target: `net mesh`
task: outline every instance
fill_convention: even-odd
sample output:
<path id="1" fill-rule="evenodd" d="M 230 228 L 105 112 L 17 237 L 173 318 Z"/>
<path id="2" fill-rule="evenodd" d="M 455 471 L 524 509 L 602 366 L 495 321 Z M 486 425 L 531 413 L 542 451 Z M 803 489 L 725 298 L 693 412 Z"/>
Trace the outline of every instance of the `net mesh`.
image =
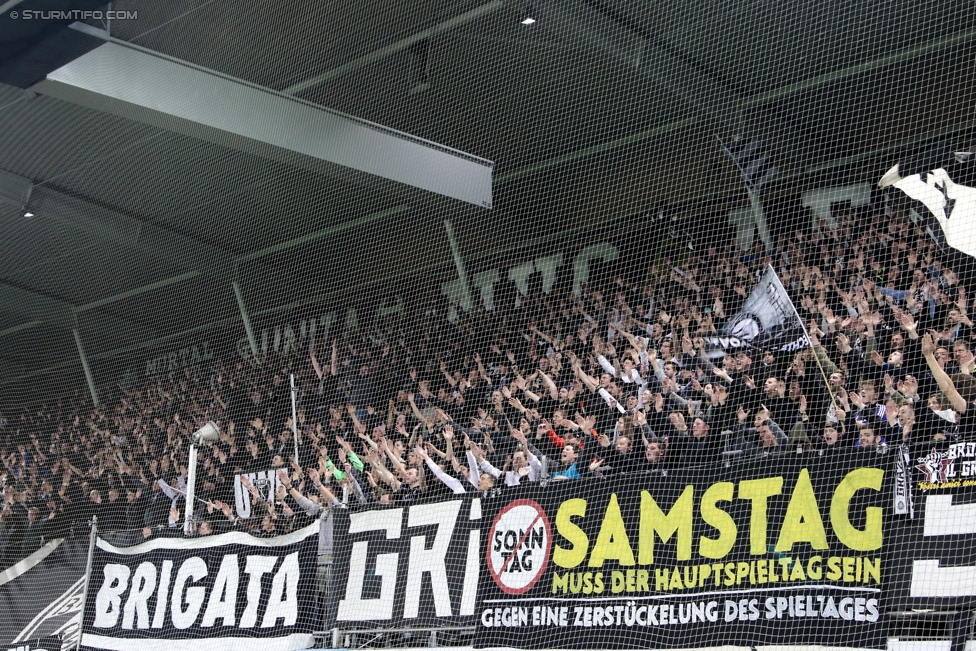
<path id="1" fill-rule="evenodd" d="M 444 645 L 529 648 L 679 648 L 804 645 L 892 649 L 929 639 L 960 651 L 971 636 L 974 587 L 974 329 L 967 293 L 976 272 L 976 161 L 972 62 L 976 22 L 970 2 L 648 4 L 631 0 L 215 3 L 117 2 L 69 16 L 30 1 L 4 4 L 0 22 L 0 341 L 0 567 L 0 643 L 11 649 L 144 649 L 161 642 L 210 651 L 247 646 L 280 648 Z"/>

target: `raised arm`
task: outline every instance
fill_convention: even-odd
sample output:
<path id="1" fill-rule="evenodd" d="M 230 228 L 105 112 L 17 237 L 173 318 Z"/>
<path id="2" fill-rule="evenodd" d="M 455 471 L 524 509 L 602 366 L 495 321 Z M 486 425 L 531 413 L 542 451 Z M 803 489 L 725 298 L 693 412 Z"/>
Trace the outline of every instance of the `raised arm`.
<path id="1" fill-rule="evenodd" d="M 448 372 L 446 364 L 443 360 L 440 363 L 440 369 L 445 378 L 449 384 L 453 389 L 457 384 L 457 380 L 454 379 L 452 375 Z"/>
<path id="2" fill-rule="evenodd" d="M 598 383 L 593 380 L 589 375 L 582 370 L 577 362 L 573 367 L 574 372 L 583 384 L 591 393 L 595 393 L 599 387 Z"/>
<path id="3" fill-rule="evenodd" d="M 559 399 L 558 389 L 555 384 L 549 376 L 545 373 L 540 370 L 539 372 L 542 379 L 543 383 L 547 388 L 549 390 L 550 396 L 554 401 Z"/>
<path id="4" fill-rule="evenodd" d="M 435 454 L 443 460 L 447 460 L 449 455 L 445 452 L 443 452 L 439 449 L 430 441 L 426 441 L 425 444 L 427 452 Z"/>
<path id="5" fill-rule="evenodd" d="M 910 312 L 901 312 L 896 314 L 896 317 L 901 327 L 906 333 L 909 339 L 914 340 L 919 339 L 919 335 L 917 331 L 917 325 Z"/>
<path id="6" fill-rule="evenodd" d="M 413 393 L 407 393 L 408 402 L 415 417 L 419 422 L 423 423 L 425 419 L 424 415 L 422 413 L 417 406 L 415 402 Z"/>
<path id="7" fill-rule="evenodd" d="M 485 442 L 485 446 L 488 453 L 493 454 L 495 451 L 494 445 L 489 433 L 485 430 L 482 434 Z"/>
<path id="8" fill-rule="evenodd" d="M 959 394 L 952 381 L 935 359 L 936 344 L 931 335 L 927 332 L 922 339 L 922 352 L 931 372 L 939 387 L 949 400 L 953 409 L 960 414 L 965 414 L 967 410 L 968 405 L 965 399 Z"/>
<path id="9" fill-rule="evenodd" d="M 456 494 L 463 494 L 467 492 L 460 481 L 456 478 L 449 475 L 442 470 L 434 463 L 426 452 L 421 448 L 417 446 L 416 452 L 424 461 L 428 468 L 440 481 L 446 485 Z"/>
<path id="10" fill-rule="evenodd" d="M 358 472 L 362 472 L 364 465 L 362 461 L 354 451 L 349 443 L 344 440 L 341 436 L 336 435 L 336 442 L 345 453 L 350 463 Z"/>
<path id="11" fill-rule="evenodd" d="M 666 377 L 662 365 L 657 357 L 657 352 L 653 349 L 649 349 L 646 351 L 649 365 L 659 382 L 663 382 Z"/>
<path id="12" fill-rule="evenodd" d="M 288 474 L 285 470 L 279 469 L 277 474 L 281 485 L 291 496 L 295 501 L 310 517 L 314 517 L 322 510 L 322 506 L 310 500 L 294 487 Z M 309 474 L 312 479 L 315 487 L 321 491 L 326 489 L 320 484 L 319 477 L 317 470 L 311 469 Z"/>
<path id="13" fill-rule="evenodd" d="M 353 423 L 354 431 L 359 430 L 365 431 L 365 427 L 361 423 L 356 415 L 356 406 L 347 403 L 346 408 L 348 413 Z"/>
<path id="14" fill-rule="evenodd" d="M 419 434 L 420 428 L 426 426 L 426 419 L 420 422 L 412 429 L 411 434 L 407 443 L 407 447 L 411 448 L 415 446 L 418 440 L 418 438 L 423 439 L 422 435 Z"/>
<path id="15" fill-rule="evenodd" d="M 363 491 L 362 487 L 356 477 L 351 472 L 348 476 L 355 496 L 358 503 L 363 504 L 369 502 Z"/>
<path id="16" fill-rule="evenodd" d="M 604 355 L 600 354 L 595 358 L 604 371 L 614 376 L 615 378 L 618 377 L 618 370 Z"/>
<path id="17" fill-rule="evenodd" d="M 388 440 L 384 442 L 387 444 L 383 446 L 383 449 L 386 453 L 393 467 L 402 478 L 406 478 L 406 469 L 403 463 L 396 457 Z"/>
<path id="18" fill-rule="evenodd" d="M 508 400 L 508 404 L 514 408 L 521 413 L 525 414 L 527 410 L 517 398 L 512 397 Z"/>
<path id="19" fill-rule="evenodd" d="M 557 342 L 549 335 L 539 330 L 536 326 L 532 325 L 528 329 L 532 332 L 551 345 L 555 350 L 557 347 Z"/>
<path id="20" fill-rule="evenodd" d="M 367 444 L 374 450 L 379 450 L 378 444 L 372 440 L 370 436 L 364 432 L 360 432 L 356 434 L 361 439 Z"/>
<path id="21" fill-rule="evenodd" d="M 315 350 L 310 348 L 309 353 L 313 368 L 318 378 L 321 380 L 324 374 L 316 357 Z"/>
<path id="22" fill-rule="evenodd" d="M 479 464 L 472 450 L 475 446 L 475 444 L 471 442 L 467 434 L 464 435 L 464 444 L 467 449 L 466 451 L 466 455 L 468 463 L 468 481 L 476 488 L 477 488 L 479 476 L 478 468 Z M 455 467 L 459 471 L 460 464 L 458 463 Z"/>
<path id="23" fill-rule="evenodd" d="M 643 350 L 643 346 L 639 344 L 636 337 L 628 331 L 619 329 L 615 326 L 612 326 L 614 330 L 620 334 L 623 337 L 630 343 L 632 347 L 639 351 Z"/>
<path id="24" fill-rule="evenodd" d="M 538 403 L 541 397 L 529 390 L 527 386 L 526 380 L 519 376 L 513 383 L 513 385 L 522 391 L 525 396 L 534 402 Z M 513 404 L 518 410 L 524 412 L 525 411 L 524 407 L 520 407 L 521 403 L 517 399 L 513 398 L 519 404 L 517 405 Z"/>
<path id="25" fill-rule="evenodd" d="M 446 445 L 446 458 L 453 463 L 456 461 L 453 448 L 454 434 L 453 425 L 449 423 L 444 426 L 443 433 Z"/>
<path id="26" fill-rule="evenodd" d="M 473 451 L 475 447 L 473 443 L 471 447 L 466 452 L 466 456 L 468 461 L 469 473 L 469 482 L 477 489 L 479 484 L 480 476 L 480 465 L 479 460 Z M 483 455 L 480 459 L 484 459 Z"/>
<path id="27" fill-rule="evenodd" d="M 487 473 L 496 479 L 500 478 L 508 472 L 511 459 L 511 457 L 508 457 L 504 466 L 501 471 L 485 459 L 482 459 L 480 463 L 480 470 Z"/>
<path id="28" fill-rule="evenodd" d="M 394 491 L 400 489 L 400 483 L 396 478 L 383 464 L 381 459 L 377 453 L 373 452 L 369 457 L 373 472 L 383 481 L 390 485 Z"/>

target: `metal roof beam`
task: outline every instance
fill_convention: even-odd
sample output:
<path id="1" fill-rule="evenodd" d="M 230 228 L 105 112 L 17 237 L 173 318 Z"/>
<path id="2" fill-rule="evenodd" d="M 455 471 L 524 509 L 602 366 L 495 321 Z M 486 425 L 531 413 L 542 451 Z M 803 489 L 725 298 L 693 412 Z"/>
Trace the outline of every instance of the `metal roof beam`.
<path id="1" fill-rule="evenodd" d="M 599 4 L 595 7 L 585 0 L 543 0 L 534 5 L 540 12 L 540 24 L 570 43 L 585 43 L 601 51 L 681 100 L 693 111 L 704 114 L 733 131 L 737 129 L 736 108 L 740 98 L 732 90 L 687 62 L 667 51 L 638 30 L 619 19 Z"/>
<path id="2" fill-rule="evenodd" d="M 108 42 L 52 72 L 31 90 L 56 98 L 216 144 L 335 177 L 336 173 L 355 183 L 379 184 L 385 190 L 396 190 L 399 183 L 487 208 L 492 207 L 491 180 L 493 162 L 313 104 L 305 101 L 104 36 Z M 87 33 L 94 31 L 88 26 L 78 26 Z"/>
<path id="3" fill-rule="evenodd" d="M 77 307 L 76 311 L 80 313 L 119 301 L 130 298 L 188 280 L 201 276 L 199 271 L 189 271 L 189 272 L 160 280 L 155 282 L 128 290 L 124 292 L 97 300 Z"/>
<path id="4" fill-rule="evenodd" d="M 294 95 L 385 59 L 407 49 L 420 42 L 494 12 L 505 6 L 504 0 L 493 0 L 487 3 L 386 46 L 343 64 L 338 67 L 319 74 L 285 88 L 282 92 L 287 95 Z"/>
<path id="5" fill-rule="evenodd" d="M 798 149 L 786 144 L 798 142 L 791 128 L 765 114 L 758 116 L 742 111 L 746 99 L 731 88 L 715 73 L 654 36 L 614 10 L 601 0 L 541 0 L 541 6 L 546 8 L 545 14 L 539 14 L 543 21 L 570 43 L 585 42 L 633 70 L 681 102 L 686 110 L 727 130 L 727 134 L 762 140 L 769 149 L 776 151 L 779 165 L 797 155 Z"/>
<path id="6" fill-rule="evenodd" d="M 164 259 L 184 269 L 223 279 L 229 278 L 233 271 L 233 259 L 230 254 L 214 247 L 142 220 L 118 213 L 51 189 L 40 186 L 35 188 L 30 205 L 32 210 L 46 220 L 55 221 L 67 227 L 96 237 L 103 241 L 117 243 L 137 249 L 147 254 Z"/>
<path id="7" fill-rule="evenodd" d="M 37 318 L 0 331 L 0 338 L 48 322 L 64 327 L 73 327 L 74 315 L 176 284 L 204 275 L 215 277 L 222 281 L 230 279 L 236 264 L 247 262 L 355 228 L 400 215 L 408 211 L 410 206 L 401 205 L 310 233 L 300 237 L 240 256 L 234 257 L 194 240 L 166 231 L 165 238 L 153 237 L 154 229 L 163 230 L 136 219 L 117 214 L 75 198 L 44 188 L 40 188 L 31 206 L 47 219 L 58 221 L 74 229 L 114 242 L 139 248 L 149 254 L 167 259 L 191 270 L 82 305 L 69 305 L 66 312 L 64 306 L 44 302 L 40 307 L 51 308 L 38 311 L 30 292 L 17 295 L 4 295 L 4 285 L 0 284 L 0 303 L 8 312 Z M 29 309 L 8 309 L 18 305 L 33 306 Z"/>
<path id="8" fill-rule="evenodd" d="M 233 256 L 198 241 L 134 218 L 120 214 L 42 186 L 34 186 L 31 180 L 0 169 L 0 198 L 22 206 L 27 204 L 46 221 L 59 224 L 107 242 L 115 242 L 167 260 L 178 266 L 188 269 L 186 273 L 80 306 L 20 287 L 0 279 L 0 305 L 5 313 L 23 316 L 26 321 L 0 331 L 0 338 L 45 324 L 71 329 L 77 327 L 77 314 L 204 274 L 225 280 L 231 277 L 234 263 Z M 101 312 L 98 317 L 107 329 L 146 332 L 145 326 Z"/>
<path id="9" fill-rule="evenodd" d="M 22 324 L 8 328 L 3 331 L 4 335 L 14 334 L 27 328 L 46 323 L 69 328 L 74 327 L 75 319 L 72 304 L 0 281 L 0 303 L 5 313 L 22 316 L 30 320 Z M 28 323 L 35 325 L 30 327 Z"/>
<path id="10" fill-rule="evenodd" d="M 6 202 L 22 208 L 27 204 L 31 196 L 33 188 L 33 184 L 32 180 L 1 170 L 0 171 L 0 201 Z"/>
<path id="11" fill-rule="evenodd" d="M 22 323 L 0 331 L 0 337 L 10 336 L 27 329 L 47 324 L 66 329 L 77 328 L 77 307 L 68 302 L 16 286 L 0 280 L 0 303 L 5 313 L 20 316 L 26 320 Z M 147 333 L 147 327 L 104 313 L 99 313 L 98 318 L 102 327 L 107 330 L 114 331 Z"/>

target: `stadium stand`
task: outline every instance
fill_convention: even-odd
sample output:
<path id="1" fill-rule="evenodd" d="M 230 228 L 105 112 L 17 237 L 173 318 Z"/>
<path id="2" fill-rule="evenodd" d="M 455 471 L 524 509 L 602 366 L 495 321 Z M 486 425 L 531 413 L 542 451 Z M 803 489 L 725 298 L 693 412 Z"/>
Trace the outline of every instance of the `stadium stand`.
<path id="1" fill-rule="evenodd" d="M 976 16 L 969 1 L 781 3 L 710 0 L 678 6 L 632 0 L 466 0 L 215 3 L 211 0 L 0 0 L 0 651 L 271 651 L 452 646 L 468 649 L 641 649 L 971 651 L 976 640 L 976 333 L 969 291 L 976 285 L 976 125 L 972 120 Z"/>
<path id="2" fill-rule="evenodd" d="M 200 534 L 240 527 L 261 536 L 294 530 L 338 498 L 351 509 L 368 502 L 408 502 L 494 485 L 600 478 L 610 473 L 643 472 L 805 448 L 880 453 L 902 440 L 923 447 L 973 439 L 973 330 L 966 290 L 930 238 L 903 215 L 886 220 L 879 206 L 836 214 L 837 227 L 784 234 L 774 250 L 741 252 L 735 242 L 690 255 L 681 269 L 667 259 L 652 267 L 627 269 L 576 294 L 567 285 L 518 297 L 520 303 L 450 315 L 444 305 L 431 304 L 423 324 L 402 322 L 379 333 L 356 333 L 324 343 L 324 349 L 270 355 L 259 364 L 222 358 L 127 391 L 117 403 L 92 408 L 84 396 L 3 418 L 4 549 L 25 556 L 49 537 L 96 514 L 103 532 L 139 531 L 139 536 L 182 535 L 189 434 L 211 419 L 221 426 L 220 441 L 203 445 L 202 486 L 194 512 Z M 711 361 L 705 338 L 717 335 L 742 306 L 769 264 L 774 266 L 807 325 L 813 346 L 793 353 L 756 349 Z M 267 468 L 280 473 L 278 506 L 248 486 L 261 517 L 239 520 L 234 512 L 234 478 Z M 301 390 L 296 459 L 287 376 L 292 372 Z"/>

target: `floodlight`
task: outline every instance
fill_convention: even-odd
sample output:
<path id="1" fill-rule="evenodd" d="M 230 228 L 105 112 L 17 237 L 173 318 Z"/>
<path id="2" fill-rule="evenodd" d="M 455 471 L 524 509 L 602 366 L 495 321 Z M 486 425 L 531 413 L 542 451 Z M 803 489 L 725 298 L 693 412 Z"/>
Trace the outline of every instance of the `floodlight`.
<path id="1" fill-rule="evenodd" d="M 219 437 L 219 427 L 212 421 L 208 421 L 204 426 L 195 432 L 192 436 L 194 443 L 200 443 L 206 441 L 216 441 Z"/>

